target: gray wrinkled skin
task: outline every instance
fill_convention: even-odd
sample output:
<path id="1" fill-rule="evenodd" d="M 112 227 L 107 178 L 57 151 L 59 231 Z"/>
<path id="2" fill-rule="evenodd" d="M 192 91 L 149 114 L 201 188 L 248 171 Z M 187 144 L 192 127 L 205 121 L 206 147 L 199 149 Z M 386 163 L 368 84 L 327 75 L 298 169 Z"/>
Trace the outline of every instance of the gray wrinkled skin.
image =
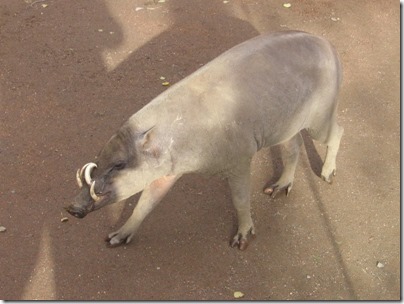
<path id="1" fill-rule="evenodd" d="M 244 249 L 248 246 L 248 234 L 254 235 L 254 227 L 250 212 L 250 163 L 254 154 L 263 147 L 282 144 L 286 152 L 284 156 L 284 170 L 279 180 L 263 191 L 273 196 L 284 189 L 287 193 L 291 190 L 300 147 L 302 142 L 300 130 L 307 129 L 312 138 L 328 145 L 322 172 L 323 179 L 329 183 L 336 170 L 335 160 L 343 130 L 336 122 L 337 95 L 341 80 L 341 66 L 335 50 L 325 39 L 302 32 L 279 32 L 254 38 L 232 48 L 164 92 L 131 117 L 107 143 L 96 161 L 97 167 L 92 174 L 96 192 L 100 199 L 96 202 L 88 193 L 90 188 L 86 185 L 67 210 L 79 218 L 103 206 L 123 200 L 143 190 L 142 196 L 128 221 L 117 231 L 109 234 L 107 241 L 109 245 L 114 246 L 130 241 L 143 220 L 182 175 L 192 172 L 212 174 L 222 174 L 228 178 L 234 204 L 238 217 L 238 231 L 230 245 Z"/>

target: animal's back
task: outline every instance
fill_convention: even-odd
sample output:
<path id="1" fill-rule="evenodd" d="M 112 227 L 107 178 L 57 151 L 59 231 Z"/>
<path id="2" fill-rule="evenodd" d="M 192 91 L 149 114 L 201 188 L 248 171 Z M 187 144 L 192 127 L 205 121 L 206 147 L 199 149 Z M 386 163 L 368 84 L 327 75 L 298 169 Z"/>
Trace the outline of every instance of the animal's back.
<path id="1" fill-rule="evenodd" d="M 171 144 L 176 145 L 175 151 L 179 154 L 198 153 L 206 164 L 202 168 L 226 163 L 228 167 L 241 157 L 250 157 L 260 148 L 280 143 L 289 139 L 302 129 L 308 127 L 312 120 L 312 116 L 321 115 L 320 111 L 333 106 L 340 79 L 340 65 L 333 47 L 324 39 L 302 32 L 280 32 L 278 33 L 259 36 L 238 45 L 227 51 L 166 91 L 135 115 L 142 124 L 142 116 L 154 120 L 148 122 L 149 126 L 156 125 L 166 137 L 170 137 Z M 150 115 L 148 111 L 154 111 L 160 115 Z M 202 167 L 199 162 L 193 166 Z"/>

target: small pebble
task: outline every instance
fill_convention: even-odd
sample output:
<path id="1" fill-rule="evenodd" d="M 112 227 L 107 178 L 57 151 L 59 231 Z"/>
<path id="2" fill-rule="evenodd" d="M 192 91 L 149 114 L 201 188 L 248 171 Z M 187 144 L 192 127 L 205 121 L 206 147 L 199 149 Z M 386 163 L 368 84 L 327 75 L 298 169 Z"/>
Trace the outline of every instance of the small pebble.
<path id="1" fill-rule="evenodd" d="M 384 264 L 380 262 L 379 263 L 378 261 L 376 266 L 379 268 L 383 268 L 384 266 Z"/>
<path id="2" fill-rule="evenodd" d="M 63 217 L 61 220 L 61 222 L 67 222 L 68 220 L 68 218 L 67 217 Z"/>
<path id="3" fill-rule="evenodd" d="M 5 232 L 6 230 L 7 229 L 3 226 L 0 226 L 0 232 Z"/>
<path id="4" fill-rule="evenodd" d="M 289 3 L 285 3 L 284 2 L 283 7 L 288 8 L 292 7 L 291 6 L 291 4 Z"/>

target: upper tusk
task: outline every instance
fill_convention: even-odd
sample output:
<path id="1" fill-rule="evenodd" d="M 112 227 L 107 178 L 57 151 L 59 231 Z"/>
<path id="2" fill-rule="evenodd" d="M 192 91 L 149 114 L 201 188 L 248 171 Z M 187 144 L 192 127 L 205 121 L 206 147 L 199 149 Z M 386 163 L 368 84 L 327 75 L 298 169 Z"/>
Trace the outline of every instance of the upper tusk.
<path id="1" fill-rule="evenodd" d="M 93 200 L 96 201 L 98 201 L 102 198 L 96 195 L 98 194 L 96 194 L 94 189 L 95 185 L 95 181 L 94 180 L 91 184 L 90 189 L 90 194 Z"/>
<path id="2" fill-rule="evenodd" d="M 84 166 L 83 165 L 84 174 L 84 178 L 87 184 L 90 185 L 92 181 L 91 174 L 92 170 L 98 166 L 94 163 L 89 163 Z"/>
<path id="3" fill-rule="evenodd" d="M 82 189 L 83 185 L 80 174 L 80 169 L 78 169 L 76 173 L 76 180 L 79 187 L 80 189 L 81 187 Z"/>
<path id="4" fill-rule="evenodd" d="M 80 174 L 79 172 L 80 178 L 81 180 L 83 177 L 84 171 L 88 165 L 90 163 L 85 164 L 80 170 Z"/>

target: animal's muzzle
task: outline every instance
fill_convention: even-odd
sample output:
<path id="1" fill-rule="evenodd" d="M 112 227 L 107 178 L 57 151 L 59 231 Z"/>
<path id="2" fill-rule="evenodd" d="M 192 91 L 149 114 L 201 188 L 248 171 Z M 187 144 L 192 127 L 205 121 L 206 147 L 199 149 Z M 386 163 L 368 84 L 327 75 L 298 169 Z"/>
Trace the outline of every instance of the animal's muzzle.
<path id="1" fill-rule="evenodd" d="M 69 206 L 64 209 L 70 214 L 78 218 L 84 218 L 88 213 L 85 209 L 79 208 L 72 205 Z"/>

